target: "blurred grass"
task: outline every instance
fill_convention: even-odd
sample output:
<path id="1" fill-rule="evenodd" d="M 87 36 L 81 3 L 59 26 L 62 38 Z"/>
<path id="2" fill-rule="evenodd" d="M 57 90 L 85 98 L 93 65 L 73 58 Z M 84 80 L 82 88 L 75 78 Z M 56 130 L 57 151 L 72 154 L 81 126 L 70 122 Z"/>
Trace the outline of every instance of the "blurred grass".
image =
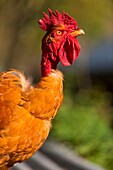
<path id="1" fill-rule="evenodd" d="M 54 137 L 55 139 L 63 142 L 70 146 L 81 155 L 86 158 L 90 159 L 89 160 L 101 165 L 109 170 L 113 170 L 113 132 L 111 126 L 111 119 L 113 110 L 110 104 L 110 94 L 101 88 L 99 88 L 95 87 L 87 90 L 81 90 L 75 93 L 70 91 L 65 90 L 65 99 L 63 104 L 60 110 L 53 123 L 53 128 L 50 137 Z"/>

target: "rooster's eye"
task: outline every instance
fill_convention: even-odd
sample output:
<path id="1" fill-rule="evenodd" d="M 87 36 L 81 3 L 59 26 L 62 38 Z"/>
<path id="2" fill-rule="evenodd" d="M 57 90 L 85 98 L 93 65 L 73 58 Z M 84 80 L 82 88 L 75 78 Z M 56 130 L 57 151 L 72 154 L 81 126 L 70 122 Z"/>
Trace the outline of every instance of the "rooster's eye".
<path id="1" fill-rule="evenodd" d="M 56 34 L 60 36 L 61 34 L 62 36 L 62 31 L 58 30 L 57 29 Z"/>

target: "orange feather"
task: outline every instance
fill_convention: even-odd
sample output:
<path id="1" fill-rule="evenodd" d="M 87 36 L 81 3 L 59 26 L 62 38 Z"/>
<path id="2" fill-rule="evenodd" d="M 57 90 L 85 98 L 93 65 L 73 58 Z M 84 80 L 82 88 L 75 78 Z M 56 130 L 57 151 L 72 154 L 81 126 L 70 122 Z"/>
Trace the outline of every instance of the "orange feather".
<path id="1" fill-rule="evenodd" d="M 0 163 L 0 167 L 5 165 L 12 166 L 16 162 L 20 162 L 24 160 L 29 158 L 43 143 L 47 137 L 51 126 L 51 119 L 53 119 L 57 112 L 62 102 L 63 97 L 62 93 L 63 87 L 62 83 L 63 77 L 60 71 L 54 71 L 47 77 L 43 77 L 39 82 L 36 87 L 31 86 L 25 78 L 24 75 L 16 70 L 11 71 L 2 73 L 0 76 L 0 109 L 1 107 L 0 116 L 0 158 L 1 156 Z"/>

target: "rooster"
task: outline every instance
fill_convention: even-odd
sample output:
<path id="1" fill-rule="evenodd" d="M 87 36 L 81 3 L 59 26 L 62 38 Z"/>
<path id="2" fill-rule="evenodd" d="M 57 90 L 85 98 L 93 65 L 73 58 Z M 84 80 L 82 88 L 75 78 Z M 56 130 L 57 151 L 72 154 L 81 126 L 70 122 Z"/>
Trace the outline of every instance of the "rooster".
<path id="1" fill-rule="evenodd" d="M 43 12 L 44 18 L 39 19 L 38 23 L 39 23 L 41 29 L 47 32 L 46 33 L 42 40 L 42 48 L 41 71 L 41 77 L 39 82 L 35 86 L 31 85 L 30 81 L 25 78 L 24 74 L 17 70 L 8 70 L 10 71 L 0 73 L 0 170 L 6 170 L 13 166 L 16 162 L 21 162 L 31 157 L 42 145 L 46 139 L 49 133 L 51 126 L 51 121 L 55 116 L 62 102 L 63 98 L 63 76 L 61 72 L 55 69 L 60 61 L 64 66 L 68 66 L 73 64 L 75 60 L 78 56 L 80 51 L 80 46 L 78 40 L 75 38 L 79 35 L 84 34 L 83 30 L 78 28 L 77 22 L 70 16 L 64 12 L 60 13 L 56 10 L 53 14 L 52 10 L 48 9 L 49 15 Z"/>

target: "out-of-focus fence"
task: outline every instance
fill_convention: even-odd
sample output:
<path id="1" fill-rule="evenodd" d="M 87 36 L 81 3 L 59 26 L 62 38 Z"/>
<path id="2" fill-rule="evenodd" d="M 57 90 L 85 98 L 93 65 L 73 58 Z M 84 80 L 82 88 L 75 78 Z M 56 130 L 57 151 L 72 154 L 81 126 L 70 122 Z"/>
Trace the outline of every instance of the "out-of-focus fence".
<path id="1" fill-rule="evenodd" d="M 46 142 L 40 150 L 36 153 L 28 160 L 27 161 L 20 164 L 18 164 L 11 169 L 14 170 L 106 170 L 99 166 L 91 163 L 85 160 L 77 155 L 72 151 L 71 151 L 63 145 L 58 143 L 50 142 Z"/>

